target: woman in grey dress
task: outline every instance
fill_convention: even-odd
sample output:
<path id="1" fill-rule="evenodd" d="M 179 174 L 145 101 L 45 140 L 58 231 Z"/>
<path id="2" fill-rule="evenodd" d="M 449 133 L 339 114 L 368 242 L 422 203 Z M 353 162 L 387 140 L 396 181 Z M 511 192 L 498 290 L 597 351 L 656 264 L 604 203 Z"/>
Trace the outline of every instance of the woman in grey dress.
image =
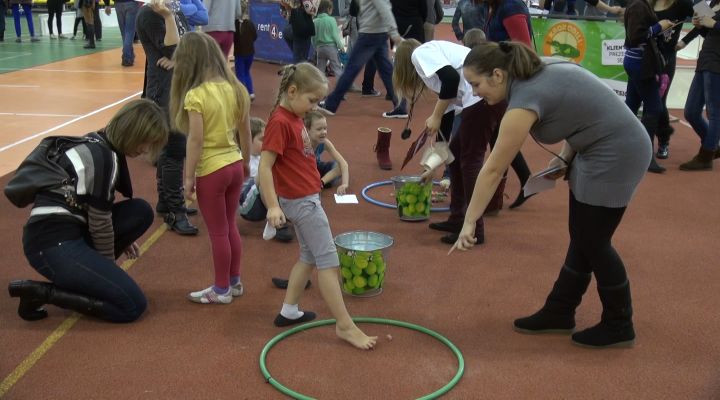
<path id="1" fill-rule="evenodd" d="M 534 315 L 514 321 L 515 330 L 524 333 L 561 332 L 570 334 L 575 326 L 574 313 L 594 273 L 603 309 L 601 320 L 597 325 L 571 335 L 574 343 L 591 347 L 630 346 L 634 340 L 630 288 L 623 262 L 611 245 L 611 239 L 637 186 L 645 173 L 651 157 L 651 144 L 643 126 L 615 93 L 592 74 L 575 64 L 550 59 L 542 60 L 531 50 L 522 44 L 513 42 L 488 42 L 473 48 L 464 61 L 464 76 L 472 86 L 474 94 L 484 97 L 490 105 L 506 100 L 509 106 L 500 124 L 500 131 L 497 143 L 479 174 L 463 227 L 455 247 L 465 251 L 474 245 L 475 221 L 480 218 L 504 172 L 530 133 L 539 142 L 550 144 L 563 141 L 563 149 L 549 164 L 561 168 L 550 179 L 557 179 L 568 172 L 570 189 L 569 220 L 570 242 L 565 260 L 558 277 L 543 307 Z M 571 108 L 577 112 L 569 114 L 565 111 Z"/>

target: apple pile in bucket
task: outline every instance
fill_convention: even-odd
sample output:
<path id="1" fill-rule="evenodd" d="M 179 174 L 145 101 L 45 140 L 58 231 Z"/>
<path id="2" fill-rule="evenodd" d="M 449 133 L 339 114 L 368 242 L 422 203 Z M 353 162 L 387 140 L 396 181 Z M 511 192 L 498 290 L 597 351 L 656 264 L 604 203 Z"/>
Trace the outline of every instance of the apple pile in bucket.
<path id="1" fill-rule="evenodd" d="M 406 182 L 396 192 L 396 199 L 398 212 L 401 219 L 427 219 L 430 213 L 432 194 L 432 182 L 426 184 L 411 182 Z"/>
<path id="2" fill-rule="evenodd" d="M 386 266 L 382 250 L 370 251 L 357 251 L 342 249 L 338 249 L 340 264 L 340 271 L 342 278 L 342 290 L 349 294 L 361 295 L 367 292 L 374 291 L 382 287 L 384 281 Z"/>

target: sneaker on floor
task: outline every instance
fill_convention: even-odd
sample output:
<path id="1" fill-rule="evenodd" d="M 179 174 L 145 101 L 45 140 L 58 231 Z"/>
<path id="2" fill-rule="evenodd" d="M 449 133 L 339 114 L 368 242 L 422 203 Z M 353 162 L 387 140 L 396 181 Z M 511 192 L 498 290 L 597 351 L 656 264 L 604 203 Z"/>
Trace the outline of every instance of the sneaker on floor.
<path id="1" fill-rule="evenodd" d="M 40 39 L 34 36 L 31 37 L 31 42 L 39 42 L 40 40 Z"/>
<path id="2" fill-rule="evenodd" d="M 230 288 L 231 293 L 232 297 L 238 297 L 243 295 L 244 293 L 244 288 L 242 282 L 239 282 L 235 285 L 231 285 Z"/>
<path id="3" fill-rule="evenodd" d="M 67 39 L 67 36 L 66 36 L 62 34 L 60 34 L 59 36 L 58 34 L 58 39 Z"/>
<path id="4" fill-rule="evenodd" d="M 16 43 L 21 43 L 22 41 L 23 40 L 19 37 L 18 36 L 15 40 Z"/>
<path id="5" fill-rule="evenodd" d="M 318 104 L 317 111 L 318 111 L 328 116 L 334 116 L 335 114 L 336 113 L 325 108 L 325 102 L 323 101 Z"/>
<path id="6" fill-rule="evenodd" d="M 404 110 L 398 109 L 400 108 L 396 108 L 391 111 L 382 113 L 383 117 L 388 118 L 407 119 L 408 117 L 408 113 Z"/>
<path id="7" fill-rule="evenodd" d="M 286 243 L 292 241 L 293 237 L 288 225 L 283 227 L 279 228 L 276 230 L 276 234 L 274 238 L 277 242 L 278 241 Z"/>
<path id="8" fill-rule="evenodd" d="M 362 97 L 378 97 L 382 95 L 382 92 L 378 91 L 373 89 L 374 90 L 368 91 L 362 91 Z"/>
<path id="9" fill-rule="evenodd" d="M 187 297 L 191 301 L 196 303 L 205 304 L 229 304 L 233 301 L 232 290 L 228 290 L 227 294 L 219 294 L 215 292 L 212 286 L 203 290 L 189 293 Z"/>
<path id="10" fill-rule="evenodd" d="M 356 85 L 354 84 L 352 84 L 350 88 L 349 87 L 348 92 L 354 93 L 358 93 L 362 92 L 362 89 Z"/>
<path id="11" fill-rule="evenodd" d="M 53 34 L 50 34 L 49 37 L 49 39 L 53 40 L 58 38 L 57 37 L 57 36 Z"/>

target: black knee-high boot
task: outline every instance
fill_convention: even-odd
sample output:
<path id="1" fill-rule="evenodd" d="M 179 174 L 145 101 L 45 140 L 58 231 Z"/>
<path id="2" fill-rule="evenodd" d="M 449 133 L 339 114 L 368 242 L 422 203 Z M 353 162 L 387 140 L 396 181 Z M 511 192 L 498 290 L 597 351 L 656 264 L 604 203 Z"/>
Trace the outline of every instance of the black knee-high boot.
<path id="1" fill-rule="evenodd" d="M 515 320 L 514 325 L 515 330 L 522 333 L 571 333 L 575 326 L 575 310 L 580 303 L 581 299 L 587 288 L 591 279 L 591 274 L 583 273 L 572 270 L 566 266 L 563 266 L 550 294 L 549 294 L 543 307 L 533 315 Z"/>
<path id="2" fill-rule="evenodd" d="M 632 321 L 632 311 L 631 296 L 629 282 L 625 281 L 624 283 L 613 287 L 598 288 L 598 292 L 603 306 L 602 314 L 600 323 L 590 328 L 576 333 L 572 335 L 572 341 L 578 345 L 596 348 L 613 347 L 630 347 L 634 344 L 635 334 Z"/>
<path id="3" fill-rule="evenodd" d="M 95 29 L 94 25 L 87 24 L 87 29 L 87 33 L 86 31 L 88 43 L 83 47 L 86 49 L 92 49 L 96 48 L 95 39 Z"/>
<path id="4" fill-rule="evenodd" d="M 646 129 L 650 138 L 651 143 L 654 147 L 654 139 L 657 135 L 658 130 L 659 122 L 657 115 L 651 114 L 643 115 L 641 121 L 643 125 Z M 662 173 L 666 171 L 666 169 L 657 163 L 654 152 L 653 150 L 650 164 L 648 167 L 648 172 L 658 173 Z"/>
<path id="5" fill-rule="evenodd" d="M 41 308 L 44 304 L 49 304 L 55 305 L 61 308 L 69 309 L 87 315 L 99 318 L 103 318 L 105 313 L 103 309 L 104 305 L 102 301 L 83 295 L 66 291 L 56 287 L 51 283 L 26 280 L 20 281 L 12 281 L 9 285 L 8 289 L 11 297 L 20 297 L 20 304 L 18 309 L 18 313 L 21 318 L 31 321 L 41 319 L 47 317 L 47 311 Z"/>
<path id="6" fill-rule="evenodd" d="M 172 131 L 171 134 L 158 162 L 158 182 L 159 202 L 156 210 L 160 212 L 166 211 L 167 213 L 164 220 L 171 230 L 182 235 L 197 235 L 198 229 L 187 219 L 188 211 L 185 206 L 184 200 L 183 175 L 183 163 L 184 165 L 186 138 L 182 133 Z"/>

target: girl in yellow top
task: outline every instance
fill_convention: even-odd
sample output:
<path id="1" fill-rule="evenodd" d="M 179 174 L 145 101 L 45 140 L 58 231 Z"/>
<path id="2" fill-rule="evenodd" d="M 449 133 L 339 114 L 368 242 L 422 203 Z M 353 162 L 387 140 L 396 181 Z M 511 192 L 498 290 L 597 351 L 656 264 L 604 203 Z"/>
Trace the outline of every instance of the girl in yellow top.
<path id="1" fill-rule="evenodd" d="M 242 296 L 243 290 L 240 276 L 241 239 L 235 221 L 235 213 L 240 197 L 245 174 L 249 171 L 249 154 L 250 149 L 249 98 L 247 91 L 230 70 L 218 45 L 209 35 L 198 32 L 191 32 L 184 35 L 174 54 L 175 61 L 170 100 L 171 114 L 174 124 L 180 131 L 188 133 L 184 186 L 186 198 L 191 199 L 196 191 L 199 208 L 207 226 L 211 241 L 215 273 L 215 284 L 206 289 L 188 294 L 190 301 L 206 304 L 229 304 L 235 296 Z"/>

